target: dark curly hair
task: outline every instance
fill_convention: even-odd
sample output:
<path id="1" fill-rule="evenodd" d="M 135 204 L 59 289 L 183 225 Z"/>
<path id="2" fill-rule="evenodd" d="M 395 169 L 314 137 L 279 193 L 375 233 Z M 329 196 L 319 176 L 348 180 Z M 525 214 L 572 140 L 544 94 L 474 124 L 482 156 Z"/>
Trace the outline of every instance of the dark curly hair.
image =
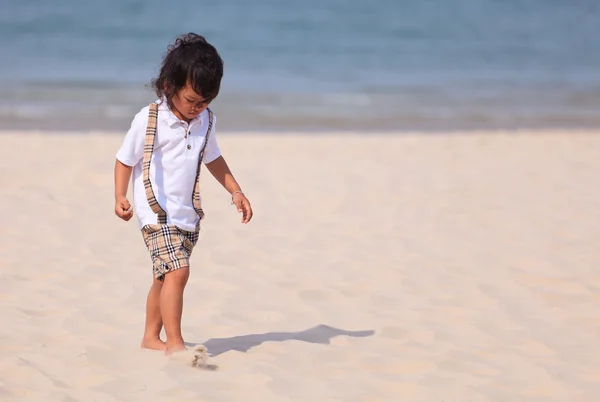
<path id="1" fill-rule="evenodd" d="M 208 43 L 203 36 L 193 33 L 178 36 L 173 44 L 169 46 L 163 61 L 158 78 L 152 80 L 152 87 L 160 99 L 166 98 L 168 105 L 172 107 L 171 98 L 189 82 L 193 90 L 209 102 L 216 98 L 219 92 L 223 71 L 223 61 L 215 47 Z"/>

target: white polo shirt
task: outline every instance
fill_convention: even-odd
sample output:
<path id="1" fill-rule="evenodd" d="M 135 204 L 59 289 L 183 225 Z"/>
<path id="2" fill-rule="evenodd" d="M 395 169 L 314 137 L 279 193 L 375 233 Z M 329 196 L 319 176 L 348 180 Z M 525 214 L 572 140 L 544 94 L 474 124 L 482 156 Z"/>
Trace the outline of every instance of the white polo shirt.
<path id="1" fill-rule="evenodd" d="M 183 230 L 194 231 L 199 218 L 193 207 L 192 196 L 197 170 L 200 151 L 204 143 L 209 121 L 209 114 L 206 110 L 188 124 L 175 116 L 164 101 L 159 106 L 154 147 L 149 173 L 156 199 L 167 215 L 167 224 L 175 225 Z M 157 216 L 152 210 L 148 203 L 143 182 L 142 163 L 149 108 L 148 105 L 136 114 L 120 148 L 116 156 L 119 161 L 128 166 L 133 166 L 132 181 L 132 188 L 134 209 L 140 229 L 147 224 L 157 224 Z M 213 128 L 203 156 L 203 164 L 210 163 L 221 155 L 215 135 L 215 119 L 213 115 Z"/>

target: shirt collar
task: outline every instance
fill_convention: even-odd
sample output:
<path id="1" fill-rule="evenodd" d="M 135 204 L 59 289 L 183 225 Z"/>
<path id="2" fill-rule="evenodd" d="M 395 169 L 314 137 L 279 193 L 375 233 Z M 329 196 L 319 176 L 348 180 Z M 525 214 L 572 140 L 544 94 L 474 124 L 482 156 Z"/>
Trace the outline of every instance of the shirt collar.
<path id="1" fill-rule="evenodd" d="M 163 113 L 160 113 L 159 115 L 161 119 L 165 122 L 171 127 L 172 127 L 181 123 L 181 121 L 173 112 L 169 106 L 165 98 L 156 101 L 159 105 L 158 111 Z M 201 122 L 204 111 L 188 123 L 191 125 L 197 122 Z"/>

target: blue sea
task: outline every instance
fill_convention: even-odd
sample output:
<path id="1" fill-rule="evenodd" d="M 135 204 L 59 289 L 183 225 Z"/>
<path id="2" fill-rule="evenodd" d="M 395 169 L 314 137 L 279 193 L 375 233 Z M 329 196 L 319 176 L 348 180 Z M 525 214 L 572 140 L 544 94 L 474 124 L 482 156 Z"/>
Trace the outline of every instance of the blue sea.
<path id="1" fill-rule="evenodd" d="M 349 130 L 356 131 L 488 129 L 530 127 L 600 127 L 600 0 L 217 0 L 213 1 L 191 0 L 114 0 L 92 1 L 70 0 L 0 0 L 0 129 L 73 129 L 126 130 L 134 113 L 156 97 L 147 86 L 156 75 L 166 48 L 177 35 L 188 32 L 200 33 L 216 46 L 226 63 L 221 94 L 211 107 L 219 115 L 219 130 Z"/>

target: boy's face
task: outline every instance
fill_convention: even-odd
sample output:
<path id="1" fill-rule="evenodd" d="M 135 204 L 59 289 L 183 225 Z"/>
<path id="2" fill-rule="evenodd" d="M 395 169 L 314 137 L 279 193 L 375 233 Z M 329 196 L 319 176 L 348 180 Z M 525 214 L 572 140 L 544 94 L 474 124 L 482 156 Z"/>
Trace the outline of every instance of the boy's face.
<path id="1" fill-rule="evenodd" d="M 207 108 L 210 102 L 203 99 L 203 97 L 196 93 L 188 83 L 188 84 L 172 97 L 172 103 L 176 110 L 182 116 L 177 116 L 189 121 L 195 118 Z"/>

